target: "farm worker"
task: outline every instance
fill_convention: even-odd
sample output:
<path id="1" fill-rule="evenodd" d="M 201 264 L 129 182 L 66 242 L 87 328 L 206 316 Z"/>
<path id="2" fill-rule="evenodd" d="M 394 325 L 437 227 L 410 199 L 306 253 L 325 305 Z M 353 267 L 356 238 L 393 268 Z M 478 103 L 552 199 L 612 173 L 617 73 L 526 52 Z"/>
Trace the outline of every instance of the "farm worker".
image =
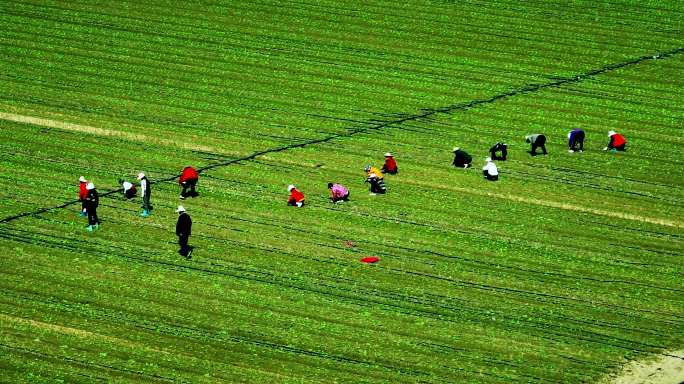
<path id="1" fill-rule="evenodd" d="M 82 217 L 86 216 L 86 207 L 87 185 L 87 181 L 84 176 L 80 176 L 79 179 L 79 187 L 78 200 L 81 201 L 81 209 L 80 216 Z"/>
<path id="2" fill-rule="evenodd" d="M 490 148 L 489 153 L 490 151 L 490 157 L 494 160 L 500 160 L 505 161 L 507 157 L 507 144 L 499 142 L 497 142 L 494 146 Z M 501 152 L 501 156 L 500 156 L 496 153 Z"/>
<path id="3" fill-rule="evenodd" d="M 608 146 L 603 149 L 606 150 L 610 149 L 614 152 L 619 151 L 626 151 L 626 146 L 627 142 L 625 138 L 620 134 L 616 133 L 616 132 L 611 130 L 608 134 L 610 140 Z"/>
<path id="4" fill-rule="evenodd" d="M 290 194 L 288 201 L 288 205 L 299 207 L 303 207 L 305 198 L 303 194 L 303 193 L 296 189 L 297 188 L 293 185 L 289 185 L 287 189 Z"/>
<path id="5" fill-rule="evenodd" d="M 537 148 L 541 148 L 544 155 L 547 155 L 547 151 L 545 146 L 546 138 L 543 134 L 532 134 L 526 136 L 526 142 L 531 144 L 531 148 L 530 153 L 533 156 L 537 155 L 536 150 Z"/>
<path id="6" fill-rule="evenodd" d="M 483 174 L 485 179 L 492 181 L 497 181 L 498 179 L 498 171 L 497 167 L 490 157 L 485 158 L 486 163 L 485 166 L 481 169 L 483 169 Z"/>
<path id="7" fill-rule="evenodd" d="M 92 182 L 89 182 L 86 187 L 87 191 L 85 201 L 88 218 L 88 225 L 86 229 L 91 232 L 99 227 L 100 222 L 97 216 L 96 210 L 99 204 L 99 197 L 94 185 Z"/>
<path id="8" fill-rule="evenodd" d="M 382 179 L 383 179 L 384 176 L 383 176 L 382 172 L 375 167 L 370 165 L 366 165 L 364 168 L 365 173 L 366 171 L 367 178 L 370 177 L 371 174 L 375 174 L 377 178 Z"/>
<path id="9" fill-rule="evenodd" d="M 181 174 L 179 178 L 179 183 L 183 188 L 180 195 L 180 199 L 184 199 L 188 196 L 187 189 L 190 188 L 190 192 L 189 195 L 193 197 L 198 195 L 195 189 L 198 179 L 198 173 L 192 166 L 188 166 L 183 169 Z"/>
<path id="10" fill-rule="evenodd" d="M 122 184 L 124 197 L 127 199 L 131 199 L 135 197 L 137 193 L 137 190 L 135 186 L 131 183 L 120 178 L 118 182 Z"/>
<path id="11" fill-rule="evenodd" d="M 568 142 L 569 152 L 572 153 L 576 151 L 583 152 L 583 144 L 585 137 L 585 132 L 578 128 L 579 129 L 574 129 L 568 133 Z M 576 147 L 579 146 L 579 148 Z"/>
<path id="12" fill-rule="evenodd" d="M 454 155 L 454 159 L 452 164 L 456 167 L 463 168 L 467 168 L 471 167 L 472 160 L 472 156 L 470 155 L 459 147 L 454 147 L 453 150 Z"/>
<path id="13" fill-rule="evenodd" d="M 140 179 L 141 192 L 143 199 L 143 203 L 142 205 L 143 211 L 140 216 L 144 217 L 148 217 L 152 208 L 150 204 L 151 190 L 149 181 L 146 176 L 144 172 L 140 172 L 137 177 L 139 181 Z"/>
<path id="14" fill-rule="evenodd" d="M 331 192 L 331 201 L 334 203 L 340 201 L 348 201 L 349 196 L 349 192 L 347 188 L 339 184 L 328 183 L 328 188 Z"/>
<path id="15" fill-rule="evenodd" d="M 387 152 L 384 156 L 385 156 L 385 162 L 381 170 L 383 173 L 392 174 L 394 174 L 393 175 L 398 173 L 398 167 L 396 161 L 391 153 Z"/>
<path id="16" fill-rule="evenodd" d="M 192 248 L 188 244 L 189 238 L 191 234 L 192 221 L 189 215 L 183 206 L 179 205 L 176 211 L 179 215 L 176 225 L 176 235 L 178 236 L 180 249 L 179 250 L 179 254 L 189 260 L 191 257 L 192 252 Z"/>
<path id="17" fill-rule="evenodd" d="M 385 194 L 386 192 L 386 187 L 383 179 L 378 178 L 376 174 L 372 173 L 373 174 L 370 174 L 366 181 L 370 184 L 370 191 L 371 195 L 380 194 Z"/>

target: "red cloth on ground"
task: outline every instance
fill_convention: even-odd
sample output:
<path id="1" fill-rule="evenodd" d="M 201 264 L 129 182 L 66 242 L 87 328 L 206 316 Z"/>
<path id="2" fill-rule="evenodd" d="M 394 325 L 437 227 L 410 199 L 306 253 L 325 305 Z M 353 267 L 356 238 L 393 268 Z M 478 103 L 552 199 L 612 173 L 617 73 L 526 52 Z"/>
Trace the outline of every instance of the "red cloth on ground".
<path id="1" fill-rule="evenodd" d="M 375 256 L 371 257 L 367 257 L 360 259 L 361 262 L 366 263 L 375 263 L 379 261 L 380 260 L 379 257 L 374 257 Z"/>

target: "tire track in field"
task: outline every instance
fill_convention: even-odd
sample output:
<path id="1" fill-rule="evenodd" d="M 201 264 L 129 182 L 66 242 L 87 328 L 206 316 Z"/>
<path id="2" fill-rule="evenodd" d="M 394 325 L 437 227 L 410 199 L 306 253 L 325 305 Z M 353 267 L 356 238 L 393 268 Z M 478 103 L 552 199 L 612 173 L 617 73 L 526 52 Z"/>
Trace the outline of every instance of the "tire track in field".
<path id="1" fill-rule="evenodd" d="M 399 127 L 405 123 L 433 118 L 436 114 L 448 114 L 494 103 L 509 98 L 581 82 L 604 74 L 652 60 L 666 59 L 684 53 L 684 46 L 640 57 L 608 65 L 569 77 L 559 78 L 549 82 L 528 84 L 484 99 L 477 99 L 433 109 L 421 109 L 418 113 L 397 115 L 394 119 L 369 121 L 369 127 L 361 128 L 351 128 L 344 133 L 328 135 L 324 137 L 257 151 L 245 156 L 218 162 L 198 168 L 200 173 L 210 170 L 252 160 L 261 156 L 325 143 L 339 139 L 348 138 L 358 134 L 368 133 L 387 128 Z M 150 138 L 136 134 L 64 122 L 12 113 L 0 112 L 0 120 L 5 120 L 97 135 L 116 136 L 136 141 L 145 140 L 183 147 L 185 144 L 166 139 Z M 534 199 L 508 194 L 495 194 L 497 198 L 555 208 L 636 221 L 665 226 L 683 228 L 684 223 L 678 221 L 607 211 L 540 199 Z M 0 220 L 0 223 L 7 223 L 24 217 L 37 215 L 77 204 L 79 200 L 72 200 L 56 206 L 42 208 L 6 217 Z M 174 181 L 180 174 L 174 176 L 155 180 L 151 184 Z M 122 192 L 121 188 L 101 193 L 100 198 Z M 187 149 L 214 152 L 209 148 L 201 148 L 191 145 Z M 473 193 L 472 189 L 467 191 L 467 193 Z"/>

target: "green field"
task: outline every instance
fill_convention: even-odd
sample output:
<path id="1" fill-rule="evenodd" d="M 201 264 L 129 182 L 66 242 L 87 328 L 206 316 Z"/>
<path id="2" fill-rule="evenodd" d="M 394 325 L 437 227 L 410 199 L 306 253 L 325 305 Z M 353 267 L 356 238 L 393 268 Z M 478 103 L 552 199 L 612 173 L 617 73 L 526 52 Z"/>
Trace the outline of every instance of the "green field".
<path id="1" fill-rule="evenodd" d="M 629 361 L 684 348 L 684 161 L 682 157 L 684 109 L 684 2 L 674 1 L 429 1 L 307 2 L 85 1 L 0 1 L 0 236 L 0 383 L 184 382 L 323 383 L 595 383 Z M 183 202 L 193 219 L 193 260 L 180 258 L 175 233 L 179 188 L 175 179 L 186 164 L 201 169 L 199 197 Z M 80 174 L 93 181 L 100 192 L 101 229 L 89 234 L 76 197 Z M 364 164 L 380 165 L 384 151 L 395 153 L 401 173 L 386 177 L 388 194 L 371 197 L 364 181 Z M 118 191 L 118 178 L 133 179 L 144 170 L 152 181 L 152 216 L 140 218 L 140 198 L 126 202 Z M 480 168 L 490 146 L 498 141 L 509 143 L 510 160 L 499 163 L 500 182 L 483 181 Z M 530 157 L 524 135 L 546 133 L 550 155 Z M 577 126 L 588 132 L 584 153 L 567 153 L 566 133 Z M 629 141 L 627 153 L 603 152 L 609 129 L 623 133 Z M 351 202 L 330 204 L 327 182 L 339 182 L 351 188 Z M 475 157 L 473 170 L 451 167 L 453 146 L 461 146 Z M 307 196 L 306 208 L 286 207 L 288 184 L 296 184 Z M 379 256 L 377 265 L 359 263 L 366 256 Z"/>

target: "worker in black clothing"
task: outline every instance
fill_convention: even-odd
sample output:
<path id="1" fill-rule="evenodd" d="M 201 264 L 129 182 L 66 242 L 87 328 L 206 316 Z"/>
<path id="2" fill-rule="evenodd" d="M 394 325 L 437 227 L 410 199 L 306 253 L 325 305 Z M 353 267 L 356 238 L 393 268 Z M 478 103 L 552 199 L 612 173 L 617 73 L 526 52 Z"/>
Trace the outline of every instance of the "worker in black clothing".
<path id="1" fill-rule="evenodd" d="M 452 163 L 455 167 L 462 168 L 467 168 L 471 167 L 472 160 L 472 156 L 470 155 L 459 147 L 454 147 L 453 150 L 454 155 L 454 159 Z"/>
<path id="2" fill-rule="evenodd" d="M 493 160 L 498 160 L 505 161 L 507 157 L 507 144 L 499 142 L 494 145 L 494 146 L 490 148 L 489 153 L 490 151 L 490 158 Z M 501 152 L 501 156 L 498 155 L 498 152 Z"/>
<path id="3" fill-rule="evenodd" d="M 192 221 L 189 215 L 181 204 L 176 211 L 179 215 L 176 226 L 176 233 L 179 239 L 179 254 L 189 260 L 191 257 L 192 252 L 192 248 L 188 244 L 189 238 L 191 234 Z"/>
<path id="4" fill-rule="evenodd" d="M 526 142 L 531 144 L 531 148 L 530 153 L 532 156 L 536 156 L 536 149 L 541 147 L 543 155 L 547 155 L 547 151 L 545 146 L 546 138 L 543 134 L 532 134 L 526 136 Z"/>
<path id="5" fill-rule="evenodd" d="M 97 216 L 96 210 L 99 204 L 99 197 L 94 185 L 91 181 L 86 187 L 87 191 L 85 202 L 86 210 L 88 218 L 88 225 L 86 229 L 91 232 L 99 227 L 100 222 Z"/>

